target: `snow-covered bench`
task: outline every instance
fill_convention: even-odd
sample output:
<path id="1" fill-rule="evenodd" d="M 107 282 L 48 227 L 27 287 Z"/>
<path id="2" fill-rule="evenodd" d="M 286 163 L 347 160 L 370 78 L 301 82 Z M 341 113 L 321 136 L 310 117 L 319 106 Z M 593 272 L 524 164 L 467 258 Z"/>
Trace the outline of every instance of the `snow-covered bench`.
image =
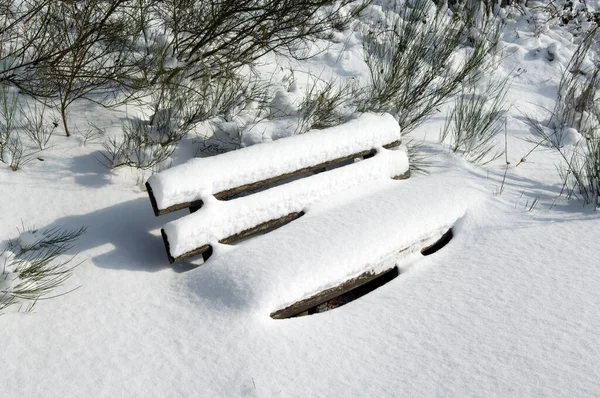
<path id="1" fill-rule="evenodd" d="M 145 184 L 156 216 L 189 207 L 195 212 L 166 224 L 161 231 L 170 263 L 201 254 L 206 260 L 212 253 L 212 246 L 217 243 L 232 243 L 252 235 L 278 227 L 301 216 L 308 206 L 328 196 L 378 178 L 405 179 L 409 174 L 409 165 L 406 152 L 397 148 L 402 141 L 399 126 L 391 115 L 365 114 L 343 125 L 244 148 L 212 157 L 195 159 L 152 176 Z M 277 182 L 286 183 L 244 196 L 223 200 L 233 196 L 270 186 Z M 344 165 L 323 173 L 311 174 L 339 165 Z M 365 160 L 351 163 L 357 157 Z"/>

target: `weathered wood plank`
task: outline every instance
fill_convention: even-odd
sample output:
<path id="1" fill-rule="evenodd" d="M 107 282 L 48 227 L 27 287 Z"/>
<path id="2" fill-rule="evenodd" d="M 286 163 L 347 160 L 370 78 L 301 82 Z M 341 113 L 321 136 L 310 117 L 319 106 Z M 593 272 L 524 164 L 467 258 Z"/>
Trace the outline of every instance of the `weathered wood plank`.
<path id="1" fill-rule="evenodd" d="M 321 304 L 361 286 L 392 270 L 395 266 L 395 264 L 391 267 L 380 272 L 369 271 L 365 272 L 354 278 L 346 281 L 336 286 L 320 292 L 308 298 L 302 300 L 282 309 L 275 311 L 270 314 L 271 318 L 276 319 L 285 319 L 304 312 L 311 308 Z"/>
<path id="2" fill-rule="evenodd" d="M 362 297 L 390 282 L 400 275 L 399 267 L 395 266 L 387 272 L 379 276 L 371 281 L 364 284 L 332 299 L 327 301 L 299 314 L 294 315 L 293 317 L 298 317 L 306 315 L 311 315 L 326 312 L 345 305 Z"/>
<path id="3" fill-rule="evenodd" d="M 220 240 L 219 242 L 226 244 L 234 243 L 242 239 L 274 229 L 278 228 L 300 217 L 305 213 L 302 212 L 294 212 L 276 219 L 270 220 L 243 231 L 239 233 Z M 204 253 L 210 248 L 212 254 L 212 249 L 209 244 L 185 253 L 175 258 L 170 253 L 168 238 L 162 229 L 161 230 L 168 257 L 171 264 L 197 255 L 202 254 L 205 260 L 209 259 Z M 410 178 L 410 171 L 408 171 L 392 178 L 399 180 Z M 191 204 L 190 209 L 191 214 L 196 211 L 202 206 L 196 203 Z"/>
<path id="4" fill-rule="evenodd" d="M 152 188 L 148 182 L 146 182 L 145 186 L 150 199 L 153 211 L 156 216 L 167 214 L 179 210 L 189 208 L 195 208 L 196 210 L 202 207 L 203 201 L 201 200 L 189 202 L 180 203 L 180 204 L 173 205 L 165 209 L 158 209 L 157 203 L 153 192 Z"/>
<path id="5" fill-rule="evenodd" d="M 393 179 L 398 180 L 404 180 L 410 178 L 410 169 L 406 171 L 406 172 L 396 176 L 392 177 Z"/>
<path id="6" fill-rule="evenodd" d="M 268 231 L 278 228 L 304 215 L 304 212 L 295 212 L 276 219 L 270 220 L 238 233 L 219 240 L 219 243 L 228 244 L 234 243 L 246 238 Z M 169 260 L 170 264 L 195 256 L 202 254 L 205 261 L 209 258 L 212 253 L 212 247 L 207 244 L 193 250 L 185 253 L 177 257 L 172 257 L 170 250 L 170 245 L 166 234 L 162 228 L 161 232 Z"/>
<path id="7" fill-rule="evenodd" d="M 425 256 L 431 255 L 439 250 L 452 240 L 453 236 L 453 230 L 451 227 L 447 232 L 443 234 L 441 238 L 431 245 L 421 249 L 421 254 Z"/>
<path id="8" fill-rule="evenodd" d="M 271 318 L 276 319 L 285 319 L 305 312 L 312 308 L 324 303 L 368 283 L 393 270 L 396 266 L 395 261 L 393 266 L 389 267 L 382 271 L 377 272 L 370 270 L 365 272 L 354 278 L 345 281 L 333 287 L 317 293 L 305 299 L 301 300 L 286 307 L 275 311 L 270 314 Z M 397 253 L 405 252 L 419 246 L 424 245 L 420 250 L 423 255 L 429 255 L 443 247 L 452 239 L 453 235 L 451 227 L 447 232 L 442 235 L 434 244 L 427 244 L 427 239 L 400 250 Z"/>
<path id="9" fill-rule="evenodd" d="M 234 243 L 243 239 L 268 231 L 273 230 L 282 226 L 304 215 L 304 211 L 291 213 L 282 217 L 264 222 L 244 231 L 220 240 L 219 243 L 227 244 Z"/>
<path id="10" fill-rule="evenodd" d="M 275 183 L 307 173 L 320 171 L 329 167 L 337 165 L 346 162 L 355 158 L 375 156 L 376 149 L 370 149 L 346 156 L 338 158 L 308 167 L 300 169 L 287 173 L 282 174 L 271 178 L 254 182 L 230 189 L 216 193 L 213 196 L 218 199 L 223 200 L 236 195 L 261 188 L 266 185 Z M 152 188 L 148 182 L 145 183 L 155 216 L 159 216 L 165 214 L 178 210 L 190 207 L 197 209 L 201 208 L 203 204 L 201 200 L 176 204 L 164 209 L 158 209 L 157 203 Z M 402 141 L 399 140 L 383 145 L 384 148 L 389 149 L 400 145 Z M 407 176 L 400 179 L 409 177 Z"/>
<path id="11" fill-rule="evenodd" d="M 346 162 L 355 158 L 365 157 L 369 155 L 374 156 L 377 150 L 374 149 L 370 149 L 352 154 L 347 156 L 335 159 L 291 172 L 282 174 L 278 176 L 244 185 L 214 194 L 214 197 L 221 200 L 244 192 L 258 189 L 266 185 L 274 183 L 301 175 L 301 174 L 308 173 L 317 172 L 323 169 Z M 402 141 L 396 141 L 382 146 L 387 149 L 399 146 Z"/>
<path id="12" fill-rule="evenodd" d="M 212 253 L 212 247 L 209 245 L 204 245 L 175 258 L 171 254 L 170 248 L 170 244 L 168 240 L 168 237 L 163 229 L 161 229 L 161 233 L 165 246 L 170 265 L 171 264 L 184 259 L 199 255 L 202 255 L 205 262 L 209 258 Z"/>

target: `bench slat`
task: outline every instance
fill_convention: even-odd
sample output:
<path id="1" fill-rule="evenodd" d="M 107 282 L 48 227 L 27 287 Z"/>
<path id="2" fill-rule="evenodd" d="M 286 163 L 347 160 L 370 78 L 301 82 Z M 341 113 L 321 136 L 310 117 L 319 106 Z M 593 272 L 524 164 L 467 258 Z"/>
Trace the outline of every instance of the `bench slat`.
<path id="1" fill-rule="evenodd" d="M 224 244 L 229 244 L 237 242 L 245 238 L 253 236 L 266 231 L 278 228 L 302 216 L 305 212 L 294 212 L 273 220 L 266 221 L 253 227 L 236 234 L 220 240 L 219 243 Z M 161 233 L 165 244 L 169 261 L 172 264 L 179 261 L 199 255 L 202 255 L 205 261 L 211 256 L 206 254 L 213 249 L 210 244 L 205 244 L 200 247 L 185 253 L 176 257 L 172 257 L 168 237 L 164 229 L 161 229 Z"/>
<path id="2" fill-rule="evenodd" d="M 301 175 L 306 173 L 322 171 L 328 167 L 339 165 L 349 161 L 353 159 L 370 157 L 375 155 L 376 151 L 375 149 L 363 151 L 308 167 L 267 179 L 247 184 L 234 188 L 216 193 L 212 196 L 221 200 L 246 192 L 255 190 L 259 188 Z M 146 187 L 152 206 L 155 216 L 163 215 L 175 211 L 192 207 L 194 211 L 202 207 L 204 201 L 200 200 L 185 202 L 173 205 L 165 209 L 159 209 L 151 186 L 147 181 Z M 390 149 L 400 146 L 402 141 L 397 140 L 383 146 L 383 148 Z"/>
<path id="3" fill-rule="evenodd" d="M 355 278 L 346 281 L 336 286 L 318 293 L 310 297 L 293 304 L 285 308 L 275 311 L 270 314 L 270 317 L 274 319 L 285 319 L 301 313 L 309 309 L 321 304 L 350 291 L 367 283 L 390 271 L 394 266 L 384 270 L 376 272 L 372 271 L 368 271 Z"/>
<path id="4" fill-rule="evenodd" d="M 440 235 L 439 231 L 430 235 L 427 239 L 422 240 L 408 247 L 399 250 L 398 253 L 384 261 L 387 266 L 380 267 L 376 270 L 371 270 L 364 272 L 356 277 L 347 280 L 333 287 L 321 291 L 297 302 L 275 311 L 270 314 L 271 318 L 276 319 L 285 319 L 301 313 L 341 295 L 366 284 L 372 281 L 382 275 L 390 271 L 395 267 L 397 262 L 395 258 L 396 257 L 408 254 L 418 250 L 422 252 L 435 245 L 440 240 L 451 234 L 452 228 Z"/>
<path id="5" fill-rule="evenodd" d="M 358 158 L 370 157 L 376 154 L 376 149 L 372 149 L 359 152 L 346 156 L 312 166 L 297 170 L 293 172 L 287 173 L 268 179 L 248 184 L 242 186 L 217 193 L 212 196 L 218 199 L 224 199 L 245 192 L 254 190 L 262 187 L 266 185 L 274 183 L 307 173 L 321 171 L 329 167 L 338 165 L 349 161 Z M 398 140 L 382 146 L 387 149 L 395 148 L 401 145 L 401 141 Z"/>
<path id="6" fill-rule="evenodd" d="M 379 115 L 367 113 L 343 125 L 290 137 L 245 148 L 208 158 L 199 158 L 156 174 L 147 181 L 146 187 L 156 216 L 189 207 L 199 207 L 202 203 L 202 198 L 211 195 L 221 199 L 271 183 L 283 180 L 303 173 L 315 171 L 359 157 L 369 156 L 377 146 L 389 148 L 400 145 L 401 139 L 400 129 L 394 118 L 388 114 Z"/>

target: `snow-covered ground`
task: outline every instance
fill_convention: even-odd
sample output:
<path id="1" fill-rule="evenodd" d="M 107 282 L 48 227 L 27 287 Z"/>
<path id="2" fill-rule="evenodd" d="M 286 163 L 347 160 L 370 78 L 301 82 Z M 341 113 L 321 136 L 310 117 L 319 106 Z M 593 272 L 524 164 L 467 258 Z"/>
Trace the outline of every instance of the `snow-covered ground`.
<path id="1" fill-rule="evenodd" d="M 525 16 L 517 15 L 507 23 L 502 40 L 502 64 L 492 72 L 499 77 L 511 75 L 506 135 L 508 170 L 504 156 L 482 168 L 459 157 L 437 142 L 445 115 L 437 114 L 410 135 L 430 160 L 429 175 L 415 174 L 407 180 L 376 179 L 322 198 L 304 209 L 306 215 L 277 230 L 232 246 L 218 244 L 210 261 L 196 268 L 197 260 L 169 266 L 159 228 L 187 214 L 184 210 L 155 218 L 147 193 L 140 189 L 147 176 L 128 169 L 110 171 L 97 160 L 102 141 L 84 143 L 77 137 L 53 136 L 53 146 L 18 172 L 0 167 L 0 242 L 16 238 L 22 228 L 88 227 L 69 254 L 83 262 L 64 286 L 65 290 L 80 287 L 67 295 L 38 303 L 31 314 L 7 310 L 0 318 L 0 397 L 152 396 L 363 397 L 398 396 L 557 396 L 600 396 L 600 219 L 593 207 L 560 196 L 562 184 L 555 167 L 561 159 L 554 151 L 540 148 L 528 154 L 534 145 L 524 114 L 542 116 L 554 106 L 559 79 L 576 46 L 576 39 L 562 27 L 552 25 L 536 37 Z M 332 285 L 333 281 L 360 273 L 363 264 L 389 258 L 391 251 L 454 224 L 454 238 L 445 248 L 426 258 L 417 252 L 394 258 L 402 272 L 396 279 L 349 304 L 322 314 L 282 320 L 271 320 L 269 313 Z M 342 79 L 359 79 L 368 72 L 362 59 L 360 40 L 350 35 L 295 69 Z M 74 123 L 90 120 L 112 133 L 118 133 L 121 113 L 81 102 L 71 112 Z M 256 137 L 279 138 L 266 131 L 252 132 L 245 139 L 251 143 Z M 305 91 L 299 76 L 300 87 L 279 96 Z M 497 140 L 497 148 L 505 149 L 503 133 Z M 549 49 L 557 54 L 551 62 L 546 55 Z"/>

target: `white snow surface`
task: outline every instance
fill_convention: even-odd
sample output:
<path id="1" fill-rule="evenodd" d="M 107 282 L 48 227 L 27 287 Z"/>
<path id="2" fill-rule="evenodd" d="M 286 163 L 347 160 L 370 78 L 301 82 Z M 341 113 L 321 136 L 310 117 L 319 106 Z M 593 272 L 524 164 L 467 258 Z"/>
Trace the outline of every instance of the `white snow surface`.
<path id="1" fill-rule="evenodd" d="M 21 282 L 18 272 L 18 268 L 26 267 L 30 264 L 26 261 L 21 259 L 15 259 L 15 254 L 8 250 L 4 250 L 0 255 L 0 306 L 3 300 L 8 300 L 10 296 L 7 292 L 13 291 Z"/>
<path id="2" fill-rule="evenodd" d="M 173 205 L 197 200 L 205 196 L 243 185 L 268 179 L 276 176 L 323 163 L 327 161 L 382 146 L 401 139 L 400 128 L 394 118 L 388 114 L 381 115 L 366 113 L 342 126 L 337 126 L 262 144 L 244 148 L 215 157 L 193 159 L 183 164 L 153 175 L 148 181 L 153 191 L 159 209 L 165 209 Z"/>
<path id="3" fill-rule="evenodd" d="M 408 157 L 404 150 L 387 150 L 379 147 L 377 154 L 371 158 L 329 171 L 297 180 L 250 195 L 227 201 L 219 201 L 210 196 L 201 196 L 204 206 L 194 213 L 166 224 L 163 228 L 169 240 L 171 255 L 176 257 L 207 244 L 215 244 L 220 240 L 251 228 L 265 222 L 277 219 L 292 213 L 304 211 L 310 205 L 321 199 L 372 180 L 389 179 L 406 173 L 409 169 Z"/>
<path id="4" fill-rule="evenodd" d="M 437 143 L 445 109 L 411 134 L 431 162 L 428 175 L 415 175 L 404 182 L 381 178 L 324 197 L 307 207 L 306 215 L 277 230 L 233 246 L 217 245 L 212 258 L 200 267 L 191 261 L 169 267 L 160 235 L 161 225 L 184 216 L 184 211 L 154 218 L 147 194 L 137 187 L 147 176 L 125 169 L 109 172 L 95 159 L 103 141 L 82 143 L 74 137 L 53 136 L 51 146 L 17 173 L 0 164 L 0 244 L 17 238 L 24 225 L 36 229 L 89 227 L 67 255 L 83 261 L 59 293 L 80 287 L 67 295 L 38 302 L 32 314 L 9 312 L 0 316 L 0 397 L 368 397 L 600 397 L 600 245 L 600 217 L 597 210 L 559 195 L 563 184 L 555 170 L 562 160 L 554 151 L 533 149 L 536 138 L 523 119 L 523 114 L 544 118 L 554 106 L 560 78 L 576 46 L 577 37 L 551 22 L 542 31 L 514 9 L 506 14 L 507 25 L 500 45 L 503 62 L 493 75 L 513 76 L 507 98 L 513 104 L 506 116 L 506 139 L 498 136 L 497 149 L 508 149 L 507 156 L 482 167 L 468 163 Z M 394 280 L 349 304 L 321 314 L 285 320 L 272 320 L 269 313 L 355 272 L 382 259 L 397 263 L 402 273 Z M 345 42 L 327 43 L 315 58 L 292 66 L 316 75 L 358 80 L 366 76 L 359 34 L 350 34 Z M 427 258 L 415 252 L 404 257 L 388 256 L 391 250 L 453 224 L 455 236 L 447 246 Z M 77 100 L 71 111 L 73 124 L 91 122 L 113 133 L 119 133 L 118 113 Z M 552 47 L 557 53 L 551 62 L 545 49 Z M 266 76 L 281 65 L 273 62 Z M 587 2 L 591 9 L 597 10 L 596 0 Z M 11 256 L 5 252 L 0 265 Z"/>
<path id="5" fill-rule="evenodd" d="M 325 198 L 322 203 L 311 207 L 305 216 L 282 228 L 278 234 L 268 234 L 260 245 L 241 244 L 240 249 L 218 254 L 208 265 L 218 271 L 214 284 L 228 287 L 222 296 L 238 302 L 244 307 L 263 315 L 308 297 L 367 271 L 382 271 L 392 267 L 400 256 L 395 256 L 402 250 L 416 245 L 433 237 L 438 238 L 462 217 L 470 204 L 480 198 L 477 191 L 467 184 L 460 190 L 455 189 L 459 182 L 456 176 L 446 173 L 427 179 L 418 179 L 411 181 L 377 180 L 346 192 L 342 201 L 333 196 Z"/>
<path id="6" fill-rule="evenodd" d="M 560 213 L 543 213 L 537 220 L 514 210 L 512 204 L 492 197 L 483 183 L 473 183 L 473 170 L 452 162 L 441 166 L 455 171 L 403 181 L 380 181 L 311 207 L 307 215 L 280 229 L 227 250 L 217 250 L 215 257 L 199 268 L 181 274 L 166 266 L 159 237 L 143 234 L 158 227 L 143 193 L 128 202 L 112 204 L 60 222 L 91 221 L 92 234 L 82 238 L 78 248 L 89 261 L 77 270 L 77 283 L 83 287 L 61 299 L 40 303 L 35 314 L 7 314 L 0 318 L 3 368 L 1 376 L 4 396 L 284 396 L 288 397 L 319 396 L 557 396 L 566 391 L 571 396 L 595 396 L 599 391 L 600 348 L 598 308 L 600 275 L 594 261 L 598 253 L 593 241 L 600 231 L 597 216 L 560 217 Z M 441 251 L 424 259 L 417 253 L 400 263 L 403 272 L 398 278 L 357 301 L 327 313 L 289 320 L 270 320 L 269 312 L 300 296 L 320 277 L 293 266 L 320 259 L 323 268 L 318 274 L 333 278 L 339 267 L 330 270 L 318 252 L 327 242 L 344 245 L 358 257 L 353 264 L 385 254 L 379 244 L 393 246 L 418 233 L 422 214 L 436 226 L 444 224 L 434 213 L 450 222 L 468 208 L 457 226 L 455 239 Z M 422 196 L 411 197 L 410 191 L 432 194 L 412 216 L 409 210 L 417 208 Z M 326 249 L 332 263 L 349 255 Z M 409 219 L 404 221 L 392 211 L 398 207 Z M 424 210 L 433 203 L 432 216 Z M 351 228 L 361 222 L 363 230 Z M 390 223 L 380 220 L 390 214 Z"/>

